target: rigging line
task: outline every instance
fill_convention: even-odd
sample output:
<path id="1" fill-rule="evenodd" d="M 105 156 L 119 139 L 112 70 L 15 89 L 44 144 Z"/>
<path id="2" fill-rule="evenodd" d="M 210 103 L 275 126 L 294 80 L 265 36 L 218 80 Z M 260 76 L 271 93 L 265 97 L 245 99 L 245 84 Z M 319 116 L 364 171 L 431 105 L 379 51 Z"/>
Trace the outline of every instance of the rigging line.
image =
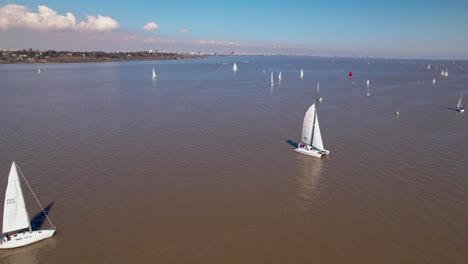
<path id="1" fill-rule="evenodd" d="M 37 202 L 41 208 L 42 211 L 46 217 L 48 221 L 51 225 L 54 230 L 55 230 L 55 227 L 48 216 L 43 207 L 39 201 L 37 197 L 30 186 L 28 182 L 24 176 L 24 175 L 18 165 L 15 162 L 15 165 L 18 169 L 27 185 Z"/>

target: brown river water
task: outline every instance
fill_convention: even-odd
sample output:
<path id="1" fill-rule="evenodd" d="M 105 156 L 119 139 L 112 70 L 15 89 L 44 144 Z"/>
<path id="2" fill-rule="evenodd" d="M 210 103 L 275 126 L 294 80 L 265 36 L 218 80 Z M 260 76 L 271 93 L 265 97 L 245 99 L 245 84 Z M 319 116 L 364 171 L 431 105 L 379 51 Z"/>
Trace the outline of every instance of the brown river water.
<path id="1" fill-rule="evenodd" d="M 0 251 L 0 263 L 306 263 L 468 263 L 468 112 L 460 113 L 454 110 L 462 91 L 468 103 L 468 61 L 444 61 L 246 56 L 242 57 L 212 57 L 196 60 L 108 63 L 23 65 L 0 65 L 0 197 L 4 197 L 11 160 L 17 162 L 57 229 L 54 237 L 26 247 Z M 331 155 L 319 159 L 295 153 L 293 145 L 300 140 L 304 113 L 314 101 L 317 80 L 324 100 L 317 106 L 324 145 Z M 31 193 L 22 185 L 29 214 L 32 218 L 41 211 Z M 283 81 L 270 88 L 269 82 L 271 72 L 282 72 Z M 448 68 L 448 78 L 440 78 L 440 70 Z M 159 79 L 151 81 L 151 68 L 156 70 Z M 366 79 L 370 80 L 370 97 L 366 97 Z M 235 74 L 231 69 L 234 61 L 239 69 Z M 298 78 L 301 67 L 305 73 L 304 79 Z M 348 79 L 348 71 L 354 71 L 353 80 Z M 44 220 L 42 229 L 51 226 Z"/>

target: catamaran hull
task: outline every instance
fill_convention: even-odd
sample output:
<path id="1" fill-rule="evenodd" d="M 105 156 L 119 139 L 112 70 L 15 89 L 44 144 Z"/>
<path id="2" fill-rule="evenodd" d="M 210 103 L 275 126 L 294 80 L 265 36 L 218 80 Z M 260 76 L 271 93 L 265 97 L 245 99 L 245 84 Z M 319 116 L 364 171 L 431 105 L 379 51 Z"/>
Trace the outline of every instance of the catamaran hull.
<path id="1" fill-rule="evenodd" d="M 466 109 L 457 109 L 457 111 L 463 113 L 465 110 Z"/>
<path id="2" fill-rule="evenodd" d="M 318 158 L 321 158 L 323 154 L 322 154 L 315 150 L 307 150 L 302 148 L 298 148 L 293 151 L 295 151 L 302 154 Z"/>
<path id="3" fill-rule="evenodd" d="M 50 237 L 54 234 L 55 230 L 38 230 L 30 232 L 28 231 L 11 235 L 9 240 L 7 242 L 5 236 L 2 240 L 0 244 L 0 249 L 7 249 L 20 247 L 28 245 L 39 241 Z"/>

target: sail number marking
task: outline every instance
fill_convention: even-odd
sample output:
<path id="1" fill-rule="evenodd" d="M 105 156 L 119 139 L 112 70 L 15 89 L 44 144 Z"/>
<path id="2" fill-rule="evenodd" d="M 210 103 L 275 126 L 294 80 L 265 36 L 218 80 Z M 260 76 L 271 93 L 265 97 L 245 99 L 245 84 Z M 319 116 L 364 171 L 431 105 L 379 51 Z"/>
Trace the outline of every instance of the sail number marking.
<path id="1" fill-rule="evenodd" d="M 6 205 L 13 204 L 15 203 L 15 199 L 13 198 L 9 198 L 6 200 L 6 204 L 8 204 Z"/>

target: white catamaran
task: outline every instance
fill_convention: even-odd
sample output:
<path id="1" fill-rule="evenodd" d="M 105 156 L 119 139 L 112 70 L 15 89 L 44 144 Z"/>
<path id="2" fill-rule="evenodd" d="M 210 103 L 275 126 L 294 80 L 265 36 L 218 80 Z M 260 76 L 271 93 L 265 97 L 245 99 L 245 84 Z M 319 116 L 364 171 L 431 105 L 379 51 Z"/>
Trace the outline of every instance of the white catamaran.
<path id="1" fill-rule="evenodd" d="M 234 63 L 232 69 L 235 73 L 238 69 L 236 63 Z"/>
<path id="2" fill-rule="evenodd" d="M 270 85 L 273 86 L 274 86 L 273 72 L 271 72 L 271 76 Z"/>
<path id="3" fill-rule="evenodd" d="M 319 125 L 317 113 L 316 109 L 315 104 L 312 104 L 306 113 L 303 124 L 302 136 L 301 143 L 298 144 L 298 148 L 294 150 L 302 154 L 303 154 L 319 158 L 323 155 L 329 155 L 330 151 L 324 149 L 321 133 Z"/>
<path id="4" fill-rule="evenodd" d="M 157 77 L 154 69 L 153 67 L 152 72 L 152 80 L 156 80 Z"/>
<path id="5" fill-rule="evenodd" d="M 463 106 L 462 105 L 462 100 L 463 94 L 461 94 L 460 98 L 457 105 L 456 110 L 460 112 L 464 112 L 465 110 Z"/>
<path id="6" fill-rule="evenodd" d="M 6 190 L 3 217 L 3 221 L 2 238 L 0 244 L 0 249 L 6 249 L 20 247 L 51 237 L 55 233 L 55 228 L 48 217 L 28 183 L 14 161 L 13 161 L 8 179 L 8 184 Z M 44 230 L 32 230 L 30 220 L 27 212 L 19 178 L 18 173 L 18 169 L 27 185 L 30 189 L 35 198 L 52 227 L 52 229 Z"/>
<path id="7" fill-rule="evenodd" d="M 319 85 L 319 81 L 317 84 L 317 94 L 316 92 L 317 96 L 316 94 L 316 100 L 320 102 L 324 99 L 320 96 L 319 92 L 320 86 Z"/>

